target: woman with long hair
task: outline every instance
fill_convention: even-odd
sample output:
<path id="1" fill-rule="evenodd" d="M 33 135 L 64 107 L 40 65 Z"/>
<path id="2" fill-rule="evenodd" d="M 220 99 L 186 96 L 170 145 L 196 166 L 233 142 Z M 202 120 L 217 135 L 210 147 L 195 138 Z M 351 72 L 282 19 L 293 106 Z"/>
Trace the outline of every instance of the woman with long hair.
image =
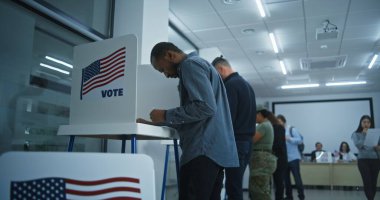
<path id="1" fill-rule="evenodd" d="M 378 176 L 380 169 L 380 156 L 379 158 L 380 145 L 378 144 L 375 146 L 368 146 L 364 144 L 368 129 L 374 127 L 372 121 L 371 117 L 367 115 L 363 115 L 360 120 L 357 130 L 352 134 L 352 139 L 354 143 L 358 150 L 358 167 L 362 178 L 364 189 L 365 194 L 368 200 L 374 200 L 376 193 L 377 182 Z"/>
<path id="2" fill-rule="evenodd" d="M 284 182 L 285 174 L 287 167 L 288 160 L 287 159 L 287 153 L 286 144 L 285 129 L 279 122 L 279 121 L 276 117 L 272 112 L 269 112 L 267 118 L 271 123 L 273 127 L 274 133 L 274 138 L 272 150 L 273 154 L 278 158 L 277 161 L 277 165 L 276 169 L 273 174 L 273 181 L 275 192 L 275 200 L 283 200 L 284 198 Z"/>

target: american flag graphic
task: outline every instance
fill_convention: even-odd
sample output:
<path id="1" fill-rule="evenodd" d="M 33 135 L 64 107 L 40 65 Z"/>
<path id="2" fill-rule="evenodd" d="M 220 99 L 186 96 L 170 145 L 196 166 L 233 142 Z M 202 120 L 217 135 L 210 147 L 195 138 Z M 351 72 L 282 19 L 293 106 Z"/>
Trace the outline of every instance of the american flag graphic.
<path id="1" fill-rule="evenodd" d="M 101 87 L 108 84 L 124 75 L 126 52 L 125 47 L 124 47 L 117 50 L 106 57 L 95 61 L 88 66 L 82 69 L 82 77 L 81 90 L 80 99 L 82 99 L 82 96 L 85 95 L 95 88 Z"/>
<path id="2" fill-rule="evenodd" d="M 89 181 L 53 177 L 51 178 L 46 178 L 24 181 L 15 181 L 11 182 L 11 195 L 10 199 L 15 200 L 29 199 L 27 200 L 41 199 L 64 200 L 67 199 L 89 199 L 93 200 L 96 199 L 119 200 L 141 200 L 141 193 L 139 185 L 140 180 L 136 178 L 126 177 L 117 177 L 105 179 Z"/>

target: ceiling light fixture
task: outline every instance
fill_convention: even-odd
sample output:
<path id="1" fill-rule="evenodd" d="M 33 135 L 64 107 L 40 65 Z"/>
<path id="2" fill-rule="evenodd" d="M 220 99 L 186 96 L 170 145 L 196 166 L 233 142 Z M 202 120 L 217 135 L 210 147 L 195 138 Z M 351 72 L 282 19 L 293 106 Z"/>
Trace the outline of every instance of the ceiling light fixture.
<path id="1" fill-rule="evenodd" d="M 272 45 L 273 49 L 275 53 L 278 53 L 278 47 L 276 43 L 275 37 L 273 33 L 269 33 L 269 35 Z"/>
<path id="2" fill-rule="evenodd" d="M 223 3 L 228 5 L 235 4 L 241 1 L 239 0 L 223 0 Z"/>
<path id="3" fill-rule="evenodd" d="M 264 10 L 263 3 L 262 5 L 262 0 L 256 0 L 256 3 L 260 13 L 260 15 L 262 18 L 266 17 L 266 14 Z"/>
<path id="4" fill-rule="evenodd" d="M 287 73 L 286 68 L 283 61 L 282 60 L 278 61 L 280 62 L 281 69 L 283 74 L 286 75 Z"/>
<path id="5" fill-rule="evenodd" d="M 372 58 L 372 59 L 369 65 L 368 64 L 368 69 L 371 69 L 372 68 L 374 64 L 377 59 L 378 55 L 376 53 Z"/>
<path id="6" fill-rule="evenodd" d="M 319 87 L 319 84 L 299 84 L 295 85 L 285 85 L 281 86 L 281 89 L 293 89 L 306 88 Z"/>
<path id="7" fill-rule="evenodd" d="M 364 81 L 352 81 L 350 82 L 329 82 L 324 85 L 329 86 L 340 86 L 355 85 L 365 84 L 368 82 Z"/>
<path id="8" fill-rule="evenodd" d="M 59 60 L 55 58 L 49 57 L 51 56 L 45 56 L 45 58 L 54 62 L 61 64 L 70 68 L 73 68 L 73 65 L 67 63 L 63 61 Z"/>
<path id="9" fill-rule="evenodd" d="M 43 63 L 40 63 L 40 66 L 53 70 L 57 71 L 64 74 L 70 74 L 70 72 L 63 70 L 57 68 Z"/>

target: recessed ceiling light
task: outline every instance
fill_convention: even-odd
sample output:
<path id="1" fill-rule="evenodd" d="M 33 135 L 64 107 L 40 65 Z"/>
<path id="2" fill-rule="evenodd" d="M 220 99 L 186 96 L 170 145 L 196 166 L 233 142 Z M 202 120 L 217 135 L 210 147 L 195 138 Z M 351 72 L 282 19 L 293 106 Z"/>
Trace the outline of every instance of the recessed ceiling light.
<path id="1" fill-rule="evenodd" d="M 40 66 L 53 70 L 64 74 L 68 74 L 66 75 L 70 74 L 70 72 L 63 70 L 60 69 L 43 63 L 40 63 Z"/>
<path id="2" fill-rule="evenodd" d="M 70 68 L 73 68 L 73 65 L 67 63 L 58 59 L 50 57 L 51 56 L 45 56 L 45 58 L 54 62 L 61 64 Z"/>
<path id="3" fill-rule="evenodd" d="M 275 37 L 273 33 L 269 33 L 270 40 L 274 51 L 276 53 L 280 52 L 278 50 L 278 48 Z"/>
<path id="4" fill-rule="evenodd" d="M 377 59 L 378 55 L 376 53 L 372 58 L 370 63 L 368 67 L 368 69 L 371 69 L 372 68 L 374 64 Z"/>
<path id="5" fill-rule="evenodd" d="M 245 28 L 247 29 L 242 29 L 242 31 L 240 31 L 244 34 L 248 34 L 246 35 L 250 34 L 253 34 L 255 31 L 255 29 L 251 28 Z"/>
<path id="6" fill-rule="evenodd" d="M 283 61 L 283 60 L 278 61 L 280 62 L 280 66 L 283 74 L 286 75 L 287 73 L 285 65 Z"/>
<path id="7" fill-rule="evenodd" d="M 265 13 L 263 5 L 261 0 L 256 0 L 256 3 L 259 10 L 260 15 L 262 18 L 266 17 L 266 13 Z"/>
<path id="8" fill-rule="evenodd" d="M 327 49 L 329 47 L 326 45 L 321 45 L 320 48 L 323 49 Z"/>
<path id="9" fill-rule="evenodd" d="M 368 82 L 364 81 L 350 81 L 348 82 L 329 82 L 324 85 L 329 86 L 340 86 L 355 85 L 365 84 Z"/>
<path id="10" fill-rule="evenodd" d="M 235 4 L 241 1 L 239 0 L 222 0 L 223 3 L 228 5 Z"/>
<path id="11" fill-rule="evenodd" d="M 319 87 L 319 84 L 299 84 L 295 85 L 285 85 L 281 86 L 281 89 L 293 89 L 306 88 Z"/>

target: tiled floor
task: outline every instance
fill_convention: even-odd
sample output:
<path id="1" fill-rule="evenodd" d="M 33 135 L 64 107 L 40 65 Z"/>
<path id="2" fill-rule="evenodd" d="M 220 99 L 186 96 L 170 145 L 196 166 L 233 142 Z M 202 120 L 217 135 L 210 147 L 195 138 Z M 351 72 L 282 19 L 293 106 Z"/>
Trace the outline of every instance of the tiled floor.
<path id="1" fill-rule="evenodd" d="M 340 190 L 318 189 L 305 189 L 305 194 L 306 200 L 366 200 L 363 190 L 355 191 L 357 190 L 349 190 L 351 191 L 344 190 Z M 173 192 L 173 188 L 168 188 L 167 193 L 166 199 L 169 200 L 174 200 L 178 199 L 178 195 L 175 189 Z M 248 196 L 248 191 L 244 191 L 244 200 L 250 200 Z M 380 191 L 378 191 L 375 200 L 380 200 Z M 293 197 L 297 197 L 297 192 L 294 188 L 293 193 Z M 297 200 L 298 198 L 294 198 L 294 200 Z"/>
<path id="2" fill-rule="evenodd" d="M 357 190 L 352 191 L 338 190 L 330 190 L 322 189 L 324 190 L 312 189 L 307 189 L 306 188 L 305 193 L 306 200 L 366 200 L 366 198 L 363 191 L 362 190 L 356 191 Z M 249 192 L 244 192 L 244 200 L 249 200 L 248 193 Z M 380 192 L 377 192 L 377 194 L 375 198 L 376 200 L 380 200 Z M 297 191 L 293 189 L 293 193 L 294 197 L 297 197 Z M 294 198 L 294 200 L 296 200 L 299 198 Z"/>

